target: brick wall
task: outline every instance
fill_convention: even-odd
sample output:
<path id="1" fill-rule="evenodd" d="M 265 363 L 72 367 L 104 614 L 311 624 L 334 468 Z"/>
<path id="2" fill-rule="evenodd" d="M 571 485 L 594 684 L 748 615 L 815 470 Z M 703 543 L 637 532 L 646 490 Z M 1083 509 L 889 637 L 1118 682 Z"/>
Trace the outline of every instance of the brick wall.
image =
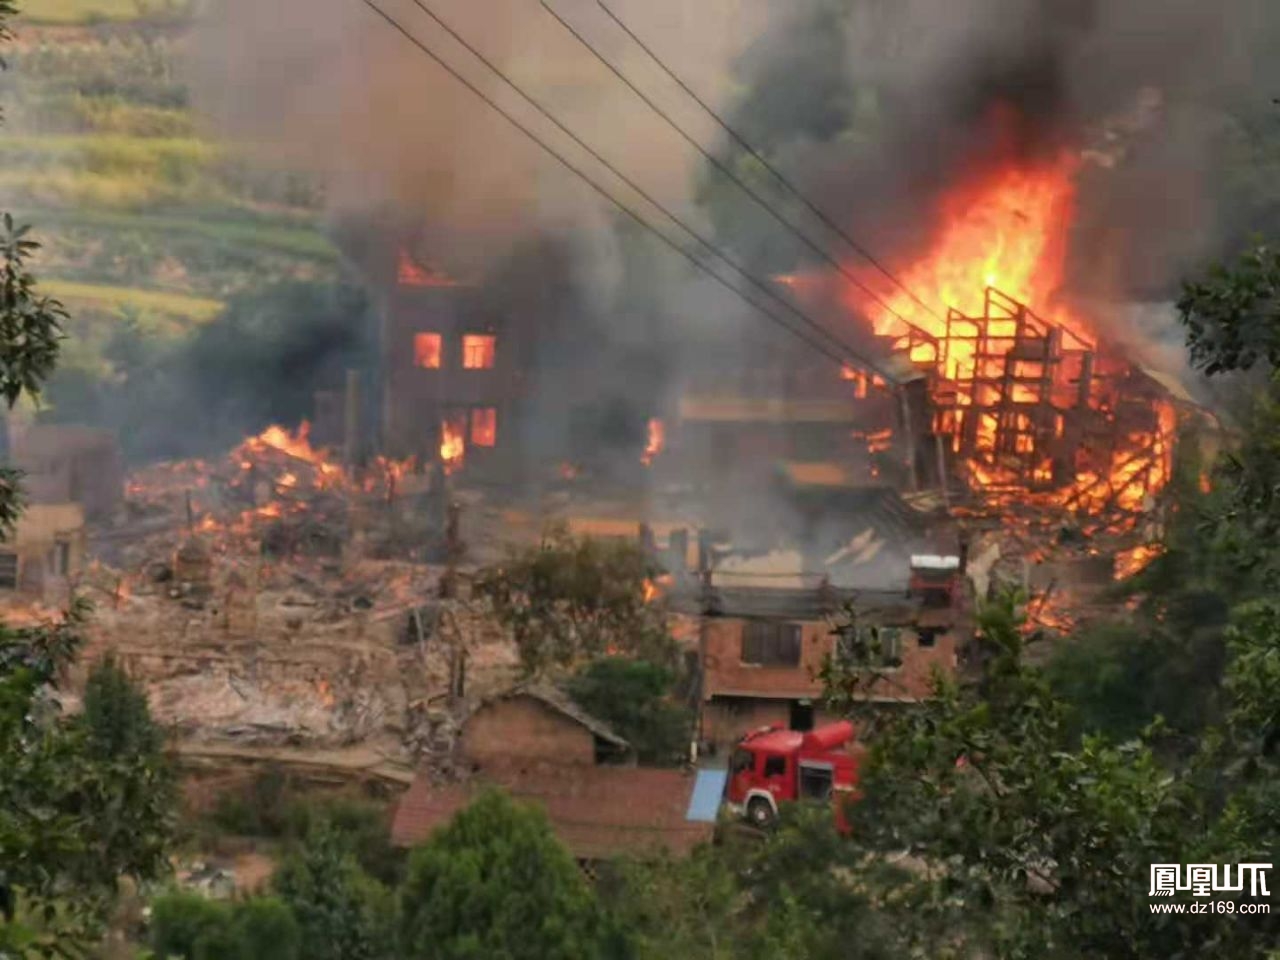
<path id="1" fill-rule="evenodd" d="M 588 729 L 532 697 L 515 696 L 490 702 L 480 707 L 465 724 L 461 738 L 461 750 L 464 761 L 484 767 L 505 765 L 514 762 L 541 761 L 590 765 L 595 764 L 595 739 Z"/>
<path id="2" fill-rule="evenodd" d="M 790 699 L 817 698 L 824 692 L 819 675 L 825 658 L 834 651 L 836 640 L 827 621 L 801 623 L 801 653 L 799 665 L 794 667 L 744 664 L 741 660 L 742 638 L 747 621 L 735 618 L 708 619 L 705 634 L 704 663 L 705 675 L 704 696 L 708 698 L 718 695 L 759 696 Z M 918 631 L 905 627 L 901 642 L 902 665 L 893 671 L 884 671 L 884 678 L 870 694 L 895 699 L 921 699 L 928 696 L 931 672 L 935 666 L 947 673 L 954 671 L 956 659 L 956 638 L 952 629 L 938 633 L 932 646 L 920 646 Z"/>

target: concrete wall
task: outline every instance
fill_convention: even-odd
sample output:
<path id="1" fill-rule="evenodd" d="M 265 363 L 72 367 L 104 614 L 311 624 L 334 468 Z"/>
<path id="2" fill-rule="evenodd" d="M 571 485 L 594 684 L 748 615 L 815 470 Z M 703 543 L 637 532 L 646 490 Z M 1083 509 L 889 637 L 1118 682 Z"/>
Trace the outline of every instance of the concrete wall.
<path id="1" fill-rule="evenodd" d="M 595 763 L 595 739 L 591 732 L 580 724 L 531 696 L 515 696 L 492 701 L 480 707 L 466 722 L 460 740 L 461 752 L 464 762 L 481 766 L 499 766 L 513 762 L 532 762 L 541 761 L 590 765 Z"/>

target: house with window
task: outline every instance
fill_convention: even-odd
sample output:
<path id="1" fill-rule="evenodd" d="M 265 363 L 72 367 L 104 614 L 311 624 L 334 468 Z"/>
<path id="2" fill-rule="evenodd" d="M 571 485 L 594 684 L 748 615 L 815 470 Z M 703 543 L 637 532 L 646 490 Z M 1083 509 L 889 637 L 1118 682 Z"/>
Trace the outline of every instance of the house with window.
<path id="1" fill-rule="evenodd" d="M 86 550 L 85 510 L 81 503 L 29 503 L 19 517 L 13 531 L 0 546 L 0 594 L 16 591 L 56 603 L 65 602 L 70 582 L 84 569 Z"/>
<path id="2" fill-rule="evenodd" d="M 527 353 L 528 323 L 493 303 L 478 284 L 450 276 L 417 258 L 409 247 L 400 248 L 394 259 L 395 275 L 383 278 L 380 422 L 384 452 L 396 458 L 414 456 L 426 463 L 442 460 L 451 467 L 464 465 L 470 471 L 503 470 L 520 439 L 514 422 L 526 382 L 521 360 Z"/>
<path id="3" fill-rule="evenodd" d="M 968 635 L 969 622 L 958 549 L 942 554 L 914 553 L 911 540 L 876 532 L 874 523 L 839 549 L 782 549 L 754 554 L 714 549 L 704 569 L 673 594 L 672 605 L 696 639 L 701 676 L 700 740 L 710 749 L 722 753 L 746 733 L 772 724 L 800 732 L 839 718 L 825 706 L 825 672 L 830 665 L 858 678 L 854 696 L 889 709 L 929 698 L 935 673 L 952 674 Z"/>

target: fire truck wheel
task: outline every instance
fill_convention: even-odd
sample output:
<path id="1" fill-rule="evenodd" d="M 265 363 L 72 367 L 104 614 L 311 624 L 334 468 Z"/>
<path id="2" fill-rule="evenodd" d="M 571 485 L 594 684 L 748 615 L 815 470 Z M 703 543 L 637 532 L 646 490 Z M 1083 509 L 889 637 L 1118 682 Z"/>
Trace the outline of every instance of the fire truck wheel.
<path id="1" fill-rule="evenodd" d="M 747 819 L 753 826 L 763 829 L 771 826 L 774 820 L 774 811 L 768 801 L 760 797 L 756 797 L 749 802 L 747 808 Z"/>

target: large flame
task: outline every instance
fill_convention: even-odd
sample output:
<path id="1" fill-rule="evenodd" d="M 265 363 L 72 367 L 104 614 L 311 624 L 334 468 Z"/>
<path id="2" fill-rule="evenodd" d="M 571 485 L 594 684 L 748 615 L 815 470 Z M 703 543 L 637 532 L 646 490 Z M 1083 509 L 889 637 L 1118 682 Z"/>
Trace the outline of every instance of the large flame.
<path id="1" fill-rule="evenodd" d="M 937 202 L 935 234 L 922 256 L 897 273 L 902 285 L 875 305 L 867 303 L 864 287 L 844 286 L 846 298 L 859 314 L 870 314 L 876 333 L 890 338 L 918 364 L 931 370 L 940 413 L 935 428 L 965 460 L 965 468 L 974 484 L 1002 503 L 1013 489 L 1046 491 L 1046 502 L 1088 513 L 1144 510 L 1169 478 L 1176 413 L 1167 401 L 1151 400 L 1145 417 L 1119 413 L 1127 364 L 1097 340 L 1097 327 L 1064 299 L 1064 283 L 1070 236 L 1076 209 L 1079 156 L 1065 151 L 1053 157 L 1003 159 L 963 178 Z M 1093 419 L 1112 423 L 1117 440 L 1110 446 L 1072 445 L 1063 432 L 1065 418 L 1081 416 L 1084 408 Z M 860 397 L 866 388 L 854 372 L 845 372 Z"/>
<path id="2" fill-rule="evenodd" d="M 887 299 L 888 307 L 873 315 L 877 334 L 904 336 L 916 331 L 945 342 L 941 351 L 918 338 L 912 346 L 913 360 L 940 363 L 940 373 L 950 378 L 964 375 L 973 362 L 973 341 L 950 337 L 946 318 L 949 307 L 969 317 L 982 314 L 986 289 L 993 288 L 1033 308 L 1045 318 L 1087 339 L 1088 325 L 1059 303 L 1065 267 L 1068 235 L 1075 209 L 1077 159 L 1067 154 L 1027 166 L 1008 164 L 976 176 L 944 195 L 939 202 L 937 220 L 942 226 L 928 252 L 901 276 L 904 288 Z"/>
<path id="3" fill-rule="evenodd" d="M 446 417 L 441 422 L 441 439 L 439 452 L 446 474 L 451 474 L 462 466 L 465 453 L 465 421 L 457 420 Z"/>

